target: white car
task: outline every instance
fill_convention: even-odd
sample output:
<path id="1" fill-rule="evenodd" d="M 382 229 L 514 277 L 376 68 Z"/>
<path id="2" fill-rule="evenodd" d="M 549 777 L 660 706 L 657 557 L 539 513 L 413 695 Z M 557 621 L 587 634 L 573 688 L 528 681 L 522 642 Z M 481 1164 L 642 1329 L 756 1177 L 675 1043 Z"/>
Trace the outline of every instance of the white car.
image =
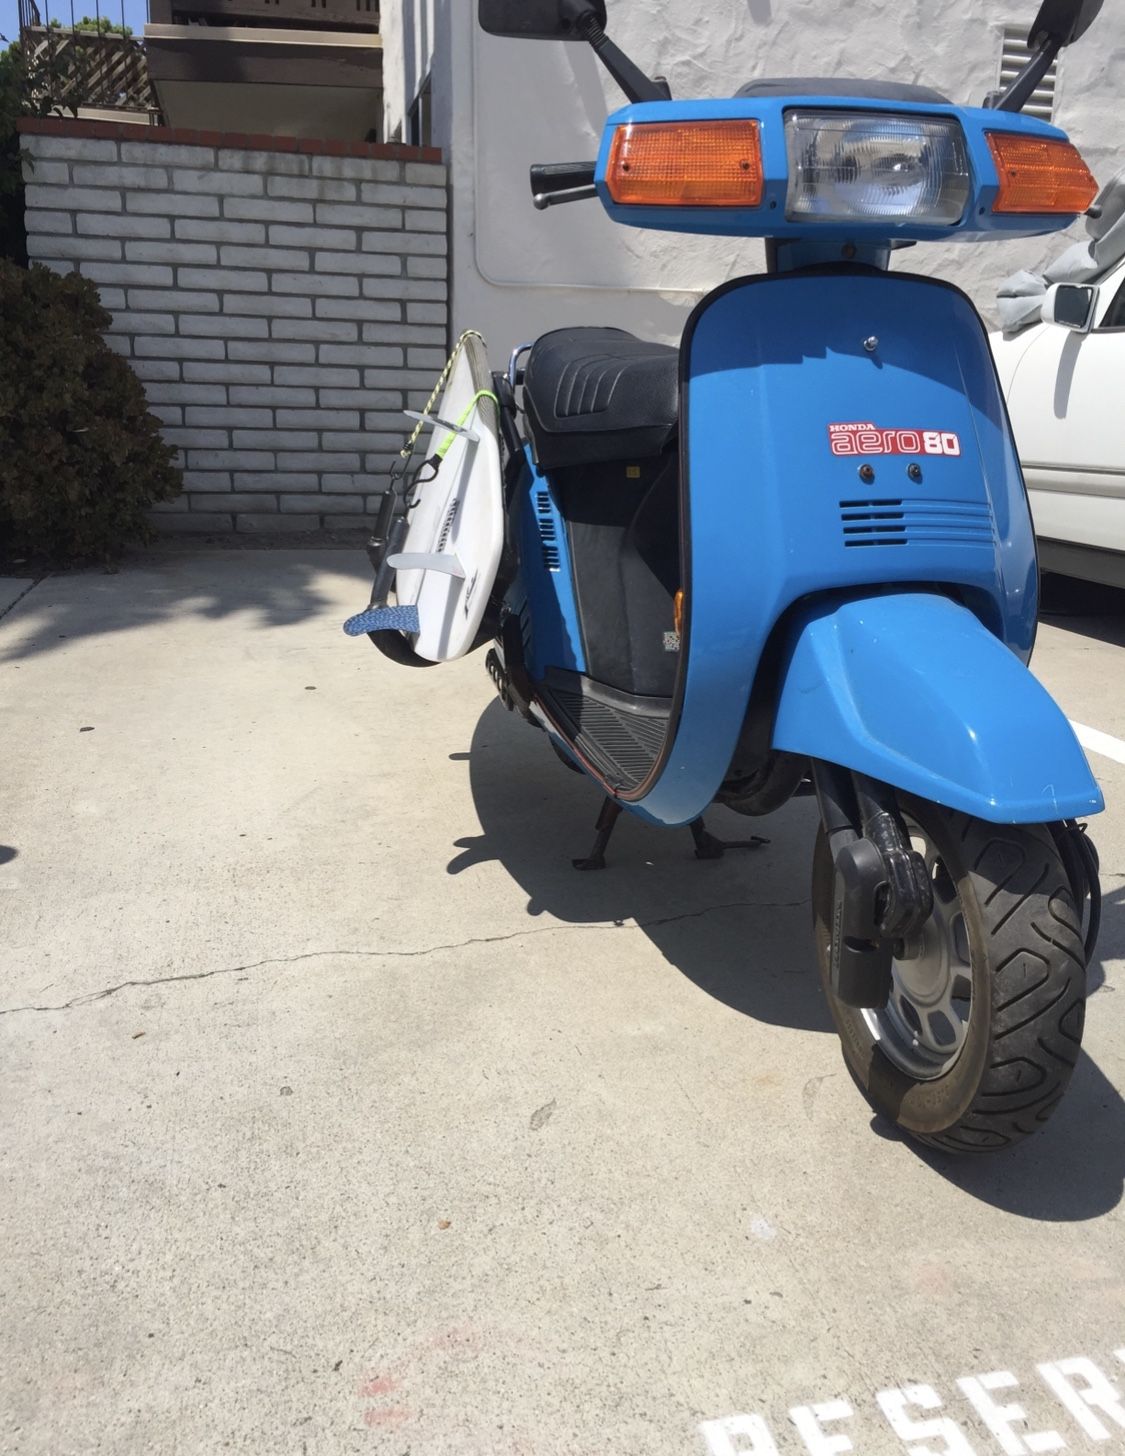
<path id="1" fill-rule="evenodd" d="M 1125 351 L 1125 259 L 1089 284 L 1055 284 L 1045 295 L 1042 321 L 1011 337 L 991 334 L 993 352 L 1007 400 L 1029 493 L 1042 569 L 1125 588 Z"/>

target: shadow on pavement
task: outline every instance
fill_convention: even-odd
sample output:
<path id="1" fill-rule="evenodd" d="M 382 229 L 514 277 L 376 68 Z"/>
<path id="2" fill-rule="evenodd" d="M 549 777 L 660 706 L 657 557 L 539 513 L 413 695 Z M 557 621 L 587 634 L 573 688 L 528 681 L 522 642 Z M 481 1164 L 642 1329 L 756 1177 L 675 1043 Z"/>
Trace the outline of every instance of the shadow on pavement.
<path id="1" fill-rule="evenodd" d="M 1125 1190 L 1125 1102 L 1089 1055 L 1082 1052 L 1068 1092 L 1044 1130 L 1013 1149 L 976 1158 L 958 1158 L 915 1144 L 878 1113 L 872 1120 L 872 1129 L 885 1138 L 905 1143 L 918 1158 L 951 1183 L 977 1199 L 1024 1218 L 1052 1222 L 1078 1222 L 1100 1217 L 1118 1206 Z M 1096 1015 L 1096 1001 L 1090 1014 Z"/>
<path id="2" fill-rule="evenodd" d="M 1117 1207 L 1125 1190 L 1125 1100 L 1089 1055 L 1081 1053 L 1069 1089 L 1044 1131 L 1011 1151 L 975 1159 L 958 1159 L 913 1143 L 879 1113 L 872 1120 L 872 1129 L 884 1138 L 905 1143 L 924 1162 L 962 1190 L 1003 1210 L 1031 1219 L 1060 1222 L 1081 1221 L 1097 1217 Z M 1106 963 L 1125 959 L 1125 886 L 1104 894 L 1102 928 L 1095 957 L 1088 970 L 1087 1026 L 1096 1020 L 1105 999 L 1119 992 L 1106 978 Z"/>
<path id="3" fill-rule="evenodd" d="M 695 862 L 687 831 L 656 830 L 626 816 L 617 828 L 605 873 L 578 874 L 569 861 L 587 850 L 601 798 L 594 786 L 556 761 L 546 740 L 495 702 L 478 721 L 470 753 L 451 756 L 469 763 L 473 799 L 483 833 L 456 841 L 459 852 L 447 868 L 452 875 L 484 862 L 498 861 L 528 895 L 528 915 L 547 913 L 574 925 L 634 920 L 670 964 L 716 1000 L 761 1022 L 817 1032 L 834 1030 L 816 976 L 806 884 L 817 811 L 810 801 L 798 801 L 758 825 L 772 838 L 769 848 L 710 864 Z M 915 1144 L 878 1113 L 872 1120 L 873 1132 L 902 1144 L 939 1175 L 978 1200 L 1029 1219 L 1066 1222 L 1096 1218 L 1119 1205 L 1125 1177 L 1125 1101 L 1089 1056 L 1083 1052 L 1067 1095 L 1045 1130 L 1010 1152 L 975 1160 L 950 1157 Z M 1097 963 L 1090 969 L 1090 1018 L 1096 1018 L 1101 999 L 1117 993 L 1106 982 L 1102 962 L 1125 958 L 1125 892 L 1124 888 L 1106 895 Z M 717 831 L 730 836 L 743 821 L 719 811 L 710 816 Z"/>
<path id="4" fill-rule="evenodd" d="M 1043 578 L 1040 616 L 1052 627 L 1083 637 L 1093 638 L 1112 646 L 1125 647 L 1125 591 L 1113 587 L 1047 574 Z"/>
<path id="5" fill-rule="evenodd" d="M 0 845 L 0 865 L 8 864 L 18 856 L 18 850 L 13 847 L 5 845 Z"/>
<path id="6" fill-rule="evenodd" d="M 357 610 L 366 603 L 371 571 L 362 550 L 325 547 L 261 552 L 223 548 L 161 547 L 132 554 L 117 571 L 92 568 L 56 573 L 43 578 L 4 619 L 0 662 L 13 662 L 48 653 L 76 640 L 130 631 L 161 623 L 172 624 L 190 616 L 213 621 L 239 616 L 239 630 L 285 627 L 338 610 L 337 605 L 316 586 L 316 579 L 329 565 L 334 573 L 355 575 Z M 270 570 L 255 570 L 248 562 L 268 564 Z"/>
<path id="7" fill-rule="evenodd" d="M 698 862 L 688 830 L 655 829 L 628 815 L 620 822 L 609 850 L 609 869 L 587 875 L 573 870 L 571 860 L 588 852 L 601 799 L 595 786 L 557 761 L 545 738 L 495 702 L 478 721 L 469 758 L 472 795 L 483 833 L 455 842 L 460 852 L 447 867 L 452 875 L 484 862 L 498 861 L 528 895 L 528 915 L 549 914 L 572 925 L 635 922 L 671 964 L 712 997 L 742 1013 L 768 1023 L 815 1031 L 832 1030 L 816 973 L 808 898 L 809 864 L 816 811 L 804 800 L 754 827 L 772 838 L 769 846 L 752 852 L 731 851 L 718 862 Z M 710 827 L 727 838 L 740 837 L 748 822 L 720 810 L 708 816 Z"/>
<path id="8" fill-rule="evenodd" d="M 1112 889 L 1103 885 L 1102 917 L 1100 930 L 1094 956 L 1088 969 L 1088 992 L 1091 996 L 1105 988 L 1107 994 L 1114 994 L 1116 988 L 1107 984 L 1109 968 L 1113 962 L 1125 962 L 1125 884 L 1118 883 Z"/>

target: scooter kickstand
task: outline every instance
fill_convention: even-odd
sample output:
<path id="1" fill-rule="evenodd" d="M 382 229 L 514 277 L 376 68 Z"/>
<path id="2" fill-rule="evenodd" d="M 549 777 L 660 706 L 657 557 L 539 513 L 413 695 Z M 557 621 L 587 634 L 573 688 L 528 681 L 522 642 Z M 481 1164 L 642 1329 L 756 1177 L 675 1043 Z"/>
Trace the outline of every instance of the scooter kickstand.
<path id="1" fill-rule="evenodd" d="M 705 822 L 701 816 L 689 826 L 694 840 L 696 858 L 702 860 L 717 860 L 722 858 L 728 849 L 756 849 L 769 844 L 770 840 L 757 836 L 745 841 L 727 841 L 718 839 L 707 830 Z"/>
<path id="2" fill-rule="evenodd" d="M 617 823 L 623 811 L 621 805 L 615 800 L 607 796 L 600 811 L 596 824 L 596 836 L 590 855 L 586 858 L 572 860 L 574 869 L 584 872 L 603 870 L 607 868 L 605 853 Z"/>

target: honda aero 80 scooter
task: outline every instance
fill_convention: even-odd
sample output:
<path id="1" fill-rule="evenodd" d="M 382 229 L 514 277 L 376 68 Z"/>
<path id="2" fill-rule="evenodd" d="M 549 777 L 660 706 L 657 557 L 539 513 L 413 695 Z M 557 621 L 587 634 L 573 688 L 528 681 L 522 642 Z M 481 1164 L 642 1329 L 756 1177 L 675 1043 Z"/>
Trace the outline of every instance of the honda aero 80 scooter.
<path id="1" fill-rule="evenodd" d="M 598 162 L 533 168 L 536 206 L 597 199 L 624 226 L 767 239 L 767 273 L 730 282 L 700 301 L 676 350 L 606 327 L 562 328 L 515 352 L 508 376 L 490 374 L 479 335 L 464 335 L 419 426 L 433 431 L 425 468 L 397 470 L 369 549 L 377 576 L 370 610 L 348 624 L 400 664 L 428 665 L 492 643 L 487 665 L 501 696 L 607 795 L 586 869 L 603 868 L 609 835 L 622 810 L 663 826 L 690 826 L 701 858 L 724 852 L 701 818 L 713 802 L 750 816 L 768 815 L 796 794 L 815 794 L 822 820 L 812 862 L 815 934 L 823 982 L 849 1067 L 875 1106 L 910 1134 L 947 1150 L 973 1152 L 1008 1146 L 1042 1125 L 1064 1091 L 1078 1055 L 1099 903 L 1096 854 L 1078 819 L 1102 810 L 1103 798 L 1065 716 L 1028 670 L 1037 623 L 1037 555 L 1025 489 L 983 325 L 966 295 L 942 281 L 888 271 L 893 250 L 926 240 L 1028 237 L 1064 228 L 1092 203 L 1097 183 L 1062 131 L 1019 112 L 1061 49 L 1087 30 L 1102 0 L 1046 0 L 1030 34 L 1032 60 L 1006 92 L 964 109 L 924 86 L 834 79 L 755 80 L 730 100 L 676 102 L 607 38 L 605 0 L 479 0 L 479 22 L 489 35 L 588 42 L 632 103 L 608 118 Z"/>

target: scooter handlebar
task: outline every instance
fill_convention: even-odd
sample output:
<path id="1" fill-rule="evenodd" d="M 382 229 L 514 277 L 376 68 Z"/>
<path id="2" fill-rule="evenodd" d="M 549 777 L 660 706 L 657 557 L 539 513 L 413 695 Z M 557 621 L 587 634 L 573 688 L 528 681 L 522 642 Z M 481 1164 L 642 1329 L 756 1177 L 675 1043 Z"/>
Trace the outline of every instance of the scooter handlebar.
<path id="1" fill-rule="evenodd" d="M 531 188 L 535 207 L 540 210 L 563 203 L 597 198 L 595 183 L 596 162 L 581 162 L 532 165 L 530 173 Z"/>

